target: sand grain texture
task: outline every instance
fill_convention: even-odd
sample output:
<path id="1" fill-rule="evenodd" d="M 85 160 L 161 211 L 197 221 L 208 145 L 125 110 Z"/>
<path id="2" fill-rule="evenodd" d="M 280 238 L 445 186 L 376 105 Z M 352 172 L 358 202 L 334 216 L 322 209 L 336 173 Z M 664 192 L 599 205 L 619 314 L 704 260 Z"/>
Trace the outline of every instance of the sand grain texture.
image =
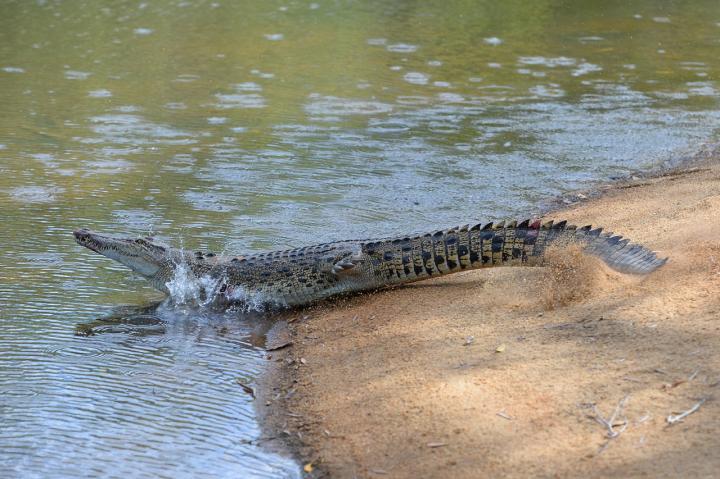
<path id="1" fill-rule="evenodd" d="M 554 253 L 550 268 L 501 268 L 459 273 L 448 277 L 345 300 L 302 313 L 308 318 L 290 323 L 293 345 L 273 355 L 279 366 L 266 393 L 268 424 L 289 441 L 304 462 L 313 462 L 313 476 L 418 478 L 423 477 L 718 477 L 720 469 L 720 311 L 720 168 L 715 161 L 700 170 L 615 186 L 598 198 L 547 217 L 607 227 L 670 257 L 670 262 L 654 274 L 640 278 L 620 274 L 575 251 Z M 593 418 L 598 411 L 606 420 L 624 397 L 627 403 L 616 419 L 614 430 L 625 430 L 610 440 L 607 429 Z M 669 427 L 666 416 L 686 410 L 706 398 L 699 410 Z"/>

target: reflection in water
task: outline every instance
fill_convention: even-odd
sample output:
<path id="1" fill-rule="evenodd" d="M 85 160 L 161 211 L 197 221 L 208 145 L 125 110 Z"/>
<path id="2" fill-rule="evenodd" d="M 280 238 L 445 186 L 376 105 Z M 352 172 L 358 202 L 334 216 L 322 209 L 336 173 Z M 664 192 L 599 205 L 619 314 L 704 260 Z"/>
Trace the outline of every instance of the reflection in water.
<path id="1" fill-rule="evenodd" d="M 208 330 L 218 332 L 222 338 L 227 338 L 229 333 L 241 335 L 244 339 L 240 342 L 246 347 L 264 348 L 268 330 L 275 324 L 275 319 L 283 319 L 285 314 L 274 315 L 253 310 L 240 313 L 235 309 L 205 307 L 201 308 L 183 305 L 182 310 L 175 301 L 163 300 L 143 306 L 116 306 L 106 315 L 88 322 L 76 324 L 75 335 L 87 337 L 102 334 L 111 334 L 115 333 L 139 336 L 172 334 L 180 325 L 182 330 L 200 330 L 205 337 Z"/>
<path id="2" fill-rule="evenodd" d="M 8 0 L 0 6 L 0 214 L 0 468 L 1 476 L 274 477 L 295 469 L 252 443 L 260 433 L 248 398 L 233 381 L 238 375 L 250 380 L 262 370 L 262 352 L 250 345 L 255 321 L 217 312 L 158 309 L 120 314 L 115 323 L 93 324 L 90 337 L 74 337 L 75 325 L 107 314 L 111 304 L 146 304 L 159 296 L 118 264 L 75 246 L 70 231 L 80 227 L 125 234 L 152 234 L 180 247 L 240 253 L 340 239 L 384 236 L 510 216 L 528 217 L 545 198 L 693 154 L 718 131 L 720 3 L 715 0 L 688 2 L 561 0 L 474 2 L 460 0 L 335 2 L 231 1 L 90 2 L 86 0 L 21 2 Z"/>
<path id="3" fill-rule="evenodd" d="M 294 477 L 297 473 L 296 465 L 258 451 L 260 433 L 252 424 L 253 410 L 252 399 L 238 383 L 252 383 L 263 362 L 259 348 L 270 323 L 262 317 L 240 317 L 235 313 L 173 308 L 164 302 L 149 306 L 118 308 L 100 319 L 76 325 L 76 339 L 66 336 L 36 341 L 36 347 L 4 352 L 4 361 L 23 365 L 23 371 L 4 370 L 0 384 L 4 413 L 2 435 L 4 450 L 1 464 L 16 470 L 33 470 L 43 476 L 74 477 L 136 477 L 138 464 L 142 464 L 142 477 Z M 83 444 L 77 448 L 67 448 L 68 443 Z M 24 451 L 21 458 L 11 456 Z M 99 420 L 102 427 L 93 426 Z"/>
<path id="4" fill-rule="evenodd" d="M 87 323 L 83 323 L 76 325 L 76 336 L 93 336 L 97 334 L 112 333 L 119 333 L 142 336 L 149 335 L 165 334 L 166 330 L 165 326 L 166 324 L 161 315 L 156 312 L 163 303 L 162 302 L 144 307 L 135 307 L 117 308 L 110 314 L 106 316 Z"/>

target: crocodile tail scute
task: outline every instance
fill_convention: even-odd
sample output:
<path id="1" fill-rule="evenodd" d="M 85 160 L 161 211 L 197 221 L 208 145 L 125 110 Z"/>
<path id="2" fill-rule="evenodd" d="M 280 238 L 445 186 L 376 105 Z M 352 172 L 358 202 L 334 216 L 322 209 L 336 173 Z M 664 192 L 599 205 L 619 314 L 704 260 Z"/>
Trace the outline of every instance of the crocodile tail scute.
<path id="1" fill-rule="evenodd" d="M 574 237 L 585 245 L 585 251 L 603 260 L 608 266 L 617 271 L 630 274 L 649 274 L 666 263 L 669 258 L 659 258 L 656 253 L 638 244 L 634 244 L 621 236 L 615 235 L 611 232 L 603 232 L 602 228 L 593 229 L 590 225 L 579 228 L 566 227 L 568 232 L 574 230 Z"/>

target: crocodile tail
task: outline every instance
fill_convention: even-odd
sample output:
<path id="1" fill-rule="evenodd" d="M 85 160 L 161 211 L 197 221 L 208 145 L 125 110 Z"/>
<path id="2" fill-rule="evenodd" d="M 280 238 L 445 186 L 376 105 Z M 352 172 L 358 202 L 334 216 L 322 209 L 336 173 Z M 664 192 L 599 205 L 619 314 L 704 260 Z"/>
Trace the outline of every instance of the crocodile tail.
<path id="1" fill-rule="evenodd" d="M 362 242 L 363 254 L 371 258 L 378 274 L 385 282 L 398 283 L 419 280 L 469 269 L 503 266 L 534 266 L 543 264 L 548 246 L 561 247 L 579 243 L 587 253 L 597 256 L 614 269 L 624 273 L 643 274 L 651 272 L 664 264 L 668 259 L 659 259 L 654 252 L 611 233 L 603 233 L 601 228 L 593 229 L 589 226 L 578 228 L 563 221 L 555 223 L 526 220 L 520 223 L 515 221 L 461 226 L 419 236 Z"/>
<path id="2" fill-rule="evenodd" d="M 666 263 L 668 258 L 658 258 L 656 253 L 638 244 L 631 243 L 629 239 L 625 239 L 619 235 L 615 235 L 611 232 L 603 232 L 603 228 L 597 228 L 593 229 L 590 225 L 579 228 L 567 224 L 563 221 L 553 226 L 558 228 L 566 234 L 561 235 L 584 245 L 584 251 L 601 259 L 611 268 L 622 273 L 637 274 L 646 274 L 652 272 Z"/>
<path id="3" fill-rule="evenodd" d="M 478 250 L 480 263 L 479 267 L 511 265 L 543 265 L 546 248 L 551 245 L 557 247 L 569 246 L 573 244 L 581 245 L 584 251 L 599 258 L 612 268 L 622 273 L 639 274 L 648 274 L 666 263 L 667 258 L 658 258 L 656 254 L 641 245 L 631 243 L 621 236 L 589 226 L 579 228 L 564 221 L 555 222 L 551 221 L 544 222 L 527 220 L 520 223 L 514 222 L 502 222 L 494 224 L 478 225 L 470 229 L 470 251 Z"/>

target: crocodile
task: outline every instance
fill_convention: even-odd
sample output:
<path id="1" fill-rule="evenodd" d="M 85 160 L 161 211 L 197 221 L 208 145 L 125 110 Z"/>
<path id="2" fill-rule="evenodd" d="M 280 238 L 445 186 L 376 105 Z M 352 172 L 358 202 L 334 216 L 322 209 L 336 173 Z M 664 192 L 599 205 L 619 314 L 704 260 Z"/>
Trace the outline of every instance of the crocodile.
<path id="1" fill-rule="evenodd" d="M 157 289 L 169 294 L 174 280 L 180 271 L 201 285 L 203 297 L 221 303 L 250 303 L 282 307 L 297 307 L 338 295 L 371 290 L 433 278 L 466 270 L 499 266 L 542 266 L 548 246 L 553 245 L 563 248 L 576 243 L 587 253 L 598 257 L 614 270 L 629 274 L 648 274 L 663 265 L 668 258 L 660 258 L 653 252 L 620 236 L 589 226 L 577 227 L 564 221 L 525 220 L 460 226 L 425 234 L 366 240 L 347 240 L 242 256 L 220 255 L 173 248 L 151 237 L 124 238 L 81 229 L 73 232 L 77 243 L 125 265 L 148 280 Z"/>

